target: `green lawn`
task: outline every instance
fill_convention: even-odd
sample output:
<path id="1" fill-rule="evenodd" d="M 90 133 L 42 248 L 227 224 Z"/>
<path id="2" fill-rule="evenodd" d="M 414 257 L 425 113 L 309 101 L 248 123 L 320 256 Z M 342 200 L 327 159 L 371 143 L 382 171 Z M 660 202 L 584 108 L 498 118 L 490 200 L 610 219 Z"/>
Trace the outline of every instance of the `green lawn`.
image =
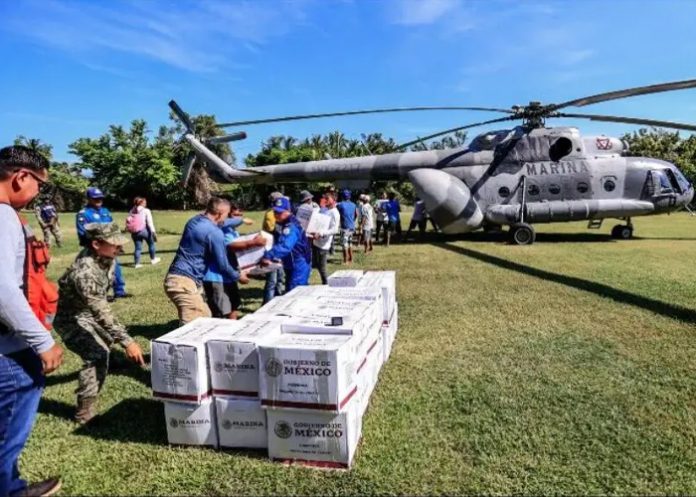
<path id="1" fill-rule="evenodd" d="M 482 234 L 454 239 L 379 247 L 369 257 L 357 256 L 356 268 L 397 270 L 400 329 L 391 359 L 385 366 L 365 419 L 363 438 L 352 471 L 340 472 L 285 467 L 268 461 L 263 453 L 168 447 L 162 405 L 150 398 L 149 372 L 133 368 L 111 372 L 101 399 L 102 420 L 94 426 L 79 428 L 71 422 L 78 359 L 68 352 L 64 366 L 49 378 L 36 426 L 22 458 L 22 471 L 29 479 L 61 474 L 64 494 L 199 495 L 242 494 L 421 494 L 428 493 L 615 494 L 696 493 L 696 264 L 696 217 L 677 215 L 636 219 L 636 240 L 615 242 L 607 236 L 613 223 L 589 232 L 583 223 L 539 227 L 538 243 L 529 247 L 512 246 Z M 184 223 L 192 213 L 155 212 L 162 265 L 134 270 L 130 246 L 122 258 L 130 299 L 115 304 L 116 311 L 142 345 L 174 327 L 176 314 L 161 287 Z M 77 249 L 72 216 L 63 217 L 68 244 L 56 252 L 51 272 L 57 277 L 72 260 Z M 260 306 L 261 282 L 254 282 L 242 290 L 246 310 Z M 116 215 L 122 225 L 126 214 Z"/>

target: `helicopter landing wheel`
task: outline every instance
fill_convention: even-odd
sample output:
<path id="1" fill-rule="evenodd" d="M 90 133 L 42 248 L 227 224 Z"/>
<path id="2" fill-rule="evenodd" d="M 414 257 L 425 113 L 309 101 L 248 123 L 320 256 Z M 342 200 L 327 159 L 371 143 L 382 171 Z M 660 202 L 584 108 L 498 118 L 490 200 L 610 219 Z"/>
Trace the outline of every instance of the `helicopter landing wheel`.
<path id="1" fill-rule="evenodd" d="M 532 226 L 525 223 L 519 223 L 521 224 L 511 225 L 510 230 L 511 242 L 517 245 L 530 245 L 534 243 L 536 234 Z"/>
<path id="2" fill-rule="evenodd" d="M 613 227 L 611 232 L 611 236 L 616 239 L 620 239 L 627 240 L 633 238 L 633 227 L 629 225 L 617 225 Z"/>

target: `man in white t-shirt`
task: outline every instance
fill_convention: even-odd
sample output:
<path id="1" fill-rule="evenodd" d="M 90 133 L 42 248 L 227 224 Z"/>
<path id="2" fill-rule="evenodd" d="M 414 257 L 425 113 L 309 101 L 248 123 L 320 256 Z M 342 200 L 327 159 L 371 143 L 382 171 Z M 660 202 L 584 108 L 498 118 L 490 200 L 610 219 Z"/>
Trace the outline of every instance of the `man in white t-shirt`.
<path id="1" fill-rule="evenodd" d="M 308 233 L 308 236 L 313 239 L 312 247 L 313 249 L 313 264 L 319 272 L 323 285 L 326 285 L 328 280 L 327 263 L 334 236 L 339 232 L 340 224 L 340 214 L 336 206 L 336 200 L 334 192 L 327 192 L 324 196 L 323 206 L 319 212 L 331 216 L 331 221 L 327 231 L 318 233 Z"/>
<path id="2" fill-rule="evenodd" d="M 374 229 L 375 221 L 375 213 L 370 201 L 369 195 L 365 194 L 362 195 L 361 216 L 361 225 L 363 236 L 363 245 L 366 253 L 373 251 L 372 233 Z"/>

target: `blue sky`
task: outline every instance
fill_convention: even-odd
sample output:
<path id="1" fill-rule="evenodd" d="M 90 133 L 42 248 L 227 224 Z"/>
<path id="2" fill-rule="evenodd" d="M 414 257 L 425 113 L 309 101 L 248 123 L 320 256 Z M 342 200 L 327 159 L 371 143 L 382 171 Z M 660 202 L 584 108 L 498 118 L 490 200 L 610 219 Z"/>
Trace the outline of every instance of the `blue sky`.
<path id="1" fill-rule="evenodd" d="M 3 62 L 0 83 L 0 144 L 8 144 L 20 133 L 52 144 L 58 160 L 73 160 L 67 145 L 82 136 L 97 137 L 112 124 L 127 124 L 135 118 L 145 118 L 152 129 L 168 122 L 167 100 L 175 98 L 188 113 L 213 113 L 222 121 L 373 107 L 424 105 L 479 105 L 503 107 L 535 100 L 556 102 L 599 92 L 666 81 L 696 78 L 696 0 L 515 1 L 499 0 L 402 0 L 110 1 L 17 0 L 0 2 L 0 57 Z M 380 131 L 401 141 L 440 130 L 497 116 L 478 112 L 433 112 L 341 118 L 248 127 L 249 139 L 234 145 L 238 158 L 257 150 L 261 141 L 274 134 L 289 134 L 300 137 L 339 129 L 353 138 L 364 132 Z M 572 110 L 696 123 L 696 89 L 610 102 Z M 586 133 L 619 135 L 634 128 L 628 125 L 554 120 L 555 124 L 576 124 Z"/>

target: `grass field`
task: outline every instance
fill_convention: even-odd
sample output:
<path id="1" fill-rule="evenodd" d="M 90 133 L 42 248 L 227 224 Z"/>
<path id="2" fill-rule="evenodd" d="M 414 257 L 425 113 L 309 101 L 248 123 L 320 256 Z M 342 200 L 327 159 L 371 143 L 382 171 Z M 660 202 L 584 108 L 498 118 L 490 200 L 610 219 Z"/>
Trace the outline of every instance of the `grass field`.
<path id="1" fill-rule="evenodd" d="M 363 437 L 353 470 L 344 473 L 285 467 L 267 461 L 264 453 L 168 447 L 162 405 L 150 398 L 149 372 L 131 368 L 111 373 L 100 401 L 101 421 L 93 426 L 79 428 L 71 421 L 79 360 L 68 352 L 64 366 L 48 380 L 37 423 L 20 465 L 25 477 L 63 476 L 63 495 L 158 494 L 174 495 L 271 494 L 293 495 L 479 493 L 514 494 L 696 494 L 696 302 L 696 217 L 678 215 L 635 219 L 637 240 L 613 241 L 608 235 L 612 222 L 593 232 L 580 223 L 538 227 L 538 243 L 529 247 L 511 246 L 482 234 L 446 240 L 433 237 L 428 243 L 377 247 L 369 257 L 357 256 L 356 268 L 396 269 L 401 325 L 391 360 L 385 365 L 365 419 Z M 188 213 L 155 212 L 162 265 L 132 268 L 132 245 L 121 259 L 131 299 L 116 302 L 115 310 L 142 345 L 175 326 L 176 313 L 161 287 Z M 57 277 L 72 260 L 77 250 L 72 217 L 66 215 L 63 224 L 68 244 L 56 252 L 51 272 Z M 260 306 L 261 282 L 254 282 L 242 291 L 247 311 Z M 116 216 L 122 225 L 125 213 Z"/>

